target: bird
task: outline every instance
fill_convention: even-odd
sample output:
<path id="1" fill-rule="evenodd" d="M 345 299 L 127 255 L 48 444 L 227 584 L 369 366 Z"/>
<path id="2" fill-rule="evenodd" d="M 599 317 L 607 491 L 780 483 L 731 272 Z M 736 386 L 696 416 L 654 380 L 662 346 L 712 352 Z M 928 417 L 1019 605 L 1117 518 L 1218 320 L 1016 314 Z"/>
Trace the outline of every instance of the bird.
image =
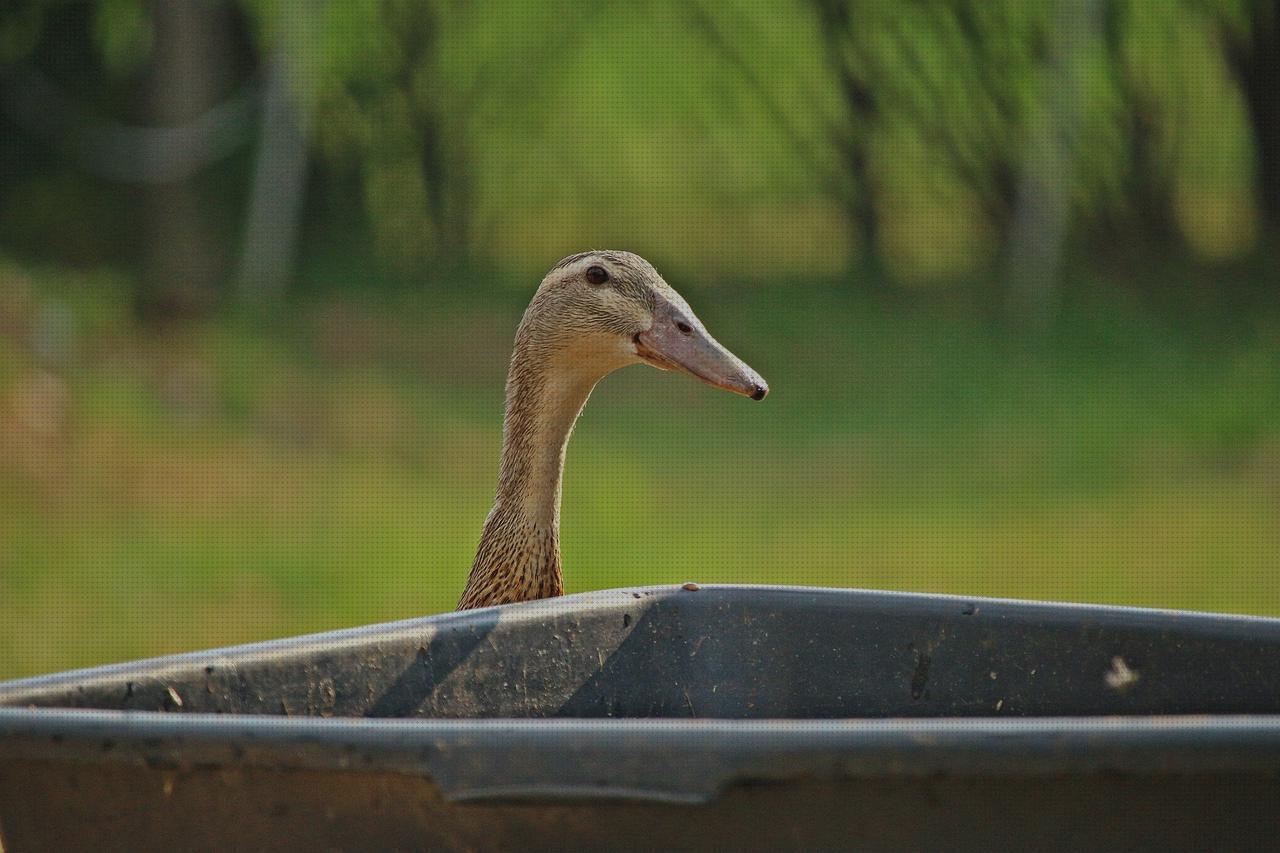
<path id="1" fill-rule="evenodd" d="M 499 478 L 494 504 L 486 519 L 458 610 L 532 601 L 564 594 L 559 532 L 563 469 L 567 445 L 580 413 L 598 382 L 617 369 L 636 363 L 686 373 L 710 385 L 757 400 L 765 399 L 769 386 L 758 373 L 714 339 L 688 305 L 647 260 L 627 251 L 597 250 L 570 255 L 555 264 L 541 282 L 519 324 L 508 369 Z"/>

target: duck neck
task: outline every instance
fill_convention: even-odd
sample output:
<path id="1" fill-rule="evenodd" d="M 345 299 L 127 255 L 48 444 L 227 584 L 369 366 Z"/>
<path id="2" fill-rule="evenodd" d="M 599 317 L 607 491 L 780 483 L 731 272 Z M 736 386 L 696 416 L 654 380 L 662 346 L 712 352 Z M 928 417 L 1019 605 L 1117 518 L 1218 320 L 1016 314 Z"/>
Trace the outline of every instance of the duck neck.
<path id="1" fill-rule="evenodd" d="M 589 376 L 518 345 L 508 374 L 501 466 L 496 500 L 485 525 L 460 609 L 548 597 L 563 594 L 558 538 L 563 469 L 567 445 L 576 421 L 599 377 Z"/>
<path id="2" fill-rule="evenodd" d="M 547 360 L 522 357 L 518 352 L 513 359 L 508 379 L 502 456 L 496 504 L 539 526 L 557 529 L 561 502 L 563 469 L 568 441 L 579 416 L 598 379 L 556 366 Z"/>

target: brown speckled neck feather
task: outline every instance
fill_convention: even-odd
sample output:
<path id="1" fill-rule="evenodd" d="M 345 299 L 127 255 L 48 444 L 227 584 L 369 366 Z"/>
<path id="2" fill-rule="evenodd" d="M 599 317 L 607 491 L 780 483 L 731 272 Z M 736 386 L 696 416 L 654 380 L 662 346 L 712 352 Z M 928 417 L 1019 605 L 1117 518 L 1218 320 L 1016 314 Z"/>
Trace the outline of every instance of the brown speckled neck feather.
<path id="1" fill-rule="evenodd" d="M 508 375 L 503 447 L 497 498 L 483 528 L 480 544 L 458 610 L 556 596 L 564 592 L 558 534 L 562 474 L 566 447 L 574 425 L 596 381 L 590 374 L 557 376 L 545 346 L 538 345 L 526 322 L 521 326 Z"/>
<path id="2" fill-rule="evenodd" d="M 541 525 L 499 505 L 495 507 L 486 520 L 471 574 L 459 605 L 459 610 L 545 598 L 563 594 L 563 581 L 557 531 L 554 525 Z"/>

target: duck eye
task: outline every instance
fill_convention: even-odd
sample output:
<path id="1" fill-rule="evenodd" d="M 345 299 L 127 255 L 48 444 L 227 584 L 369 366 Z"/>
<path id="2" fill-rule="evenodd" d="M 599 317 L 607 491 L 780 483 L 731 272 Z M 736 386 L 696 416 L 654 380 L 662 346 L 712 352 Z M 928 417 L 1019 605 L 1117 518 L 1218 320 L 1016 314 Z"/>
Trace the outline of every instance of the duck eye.
<path id="1" fill-rule="evenodd" d="M 609 274 L 603 267 L 597 266 L 590 266 L 586 272 L 586 277 L 589 282 L 594 285 L 601 285 L 609 281 Z"/>

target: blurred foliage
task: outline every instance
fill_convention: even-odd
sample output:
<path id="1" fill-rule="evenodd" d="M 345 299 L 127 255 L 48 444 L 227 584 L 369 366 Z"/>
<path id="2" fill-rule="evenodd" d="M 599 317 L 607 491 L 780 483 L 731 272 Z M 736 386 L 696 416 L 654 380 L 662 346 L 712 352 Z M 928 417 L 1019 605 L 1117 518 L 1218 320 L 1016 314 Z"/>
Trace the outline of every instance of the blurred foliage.
<path id="1" fill-rule="evenodd" d="M 93 39 L 100 52 L 103 66 L 113 76 L 124 76 L 137 71 L 140 66 L 145 63 L 152 48 L 154 32 L 140 0 L 103 0 L 96 5 L 93 21 Z"/>
<path id="2" fill-rule="evenodd" d="M 1046 135 L 1064 138 L 1073 239 L 1103 251 L 1136 239 L 1173 240 L 1208 262 L 1239 257 L 1275 234 L 1280 201 L 1259 197 L 1259 174 L 1280 160 L 1265 123 L 1280 121 L 1249 96 L 1248 81 L 1267 71 L 1265 51 L 1280 46 L 1273 0 L 804 0 L 691 4 L 654 0 L 636 4 L 361 0 L 312 3 L 307 9 L 274 0 L 223 3 L 236 20 L 224 60 L 237 78 L 252 83 L 271 54 L 288 58 L 299 103 L 310 117 L 313 162 L 307 233 L 314 248 L 334 245 L 412 275 L 480 261 L 527 276 L 580 245 L 627 245 L 707 279 L 822 274 L 865 268 L 905 283 L 957 282 L 990 272 L 1007 252 L 1020 175 Z M 17 68 L 43 67 L 70 88 L 86 77 L 112 77 L 117 94 L 145 78 L 155 34 L 142 0 L 19 0 L 0 11 L 0 83 Z M 12 205 L 0 213 L 0 233 L 21 245 L 54 247 L 100 225 L 94 203 L 63 198 L 62 217 L 26 217 Z M 12 200 L 53 192 L 66 161 L 11 156 L 1 177 Z M 230 194 L 205 219 L 231 244 L 242 195 Z M 242 156 L 212 169 L 209 181 L 249 180 Z M 87 107 L 113 108 L 100 85 L 80 89 Z M 77 194 L 102 194 L 102 187 L 81 181 Z"/>

